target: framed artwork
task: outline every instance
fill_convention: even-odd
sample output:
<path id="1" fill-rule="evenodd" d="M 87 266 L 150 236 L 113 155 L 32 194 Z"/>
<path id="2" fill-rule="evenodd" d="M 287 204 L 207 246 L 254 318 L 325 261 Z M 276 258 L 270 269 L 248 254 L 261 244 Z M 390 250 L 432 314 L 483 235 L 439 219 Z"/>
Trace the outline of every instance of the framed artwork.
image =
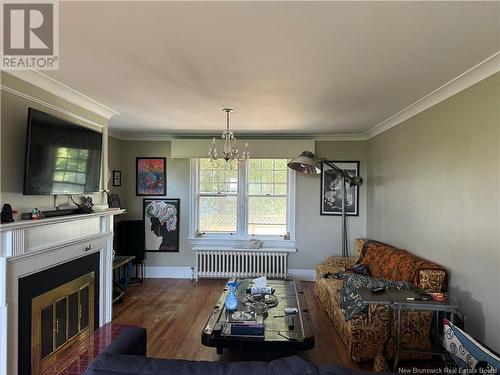
<path id="1" fill-rule="evenodd" d="M 136 157 L 136 196 L 166 196 L 166 158 L 162 157 L 153 158 L 145 157 Z"/>
<path id="2" fill-rule="evenodd" d="M 119 187 L 120 185 L 121 187 L 121 171 L 117 170 L 113 170 L 112 172 L 112 176 L 113 186 Z"/>
<path id="3" fill-rule="evenodd" d="M 145 198 L 143 201 L 143 214 L 145 246 L 145 251 L 156 252 L 179 252 L 179 229 L 180 199 L 173 199 L 161 198 L 157 199 L 151 198 Z"/>
<path id="4" fill-rule="evenodd" d="M 320 215 L 327 215 L 342 216 L 342 179 L 337 175 L 330 172 L 333 169 L 322 163 L 321 170 L 321 190 Z M 346 216 L 359 216 L 359 186 L 346 186 Z M 330 161 L 343 170 L 347 170 L 353 175 L 359 175 L 359 171 L 360 161 Z"/>

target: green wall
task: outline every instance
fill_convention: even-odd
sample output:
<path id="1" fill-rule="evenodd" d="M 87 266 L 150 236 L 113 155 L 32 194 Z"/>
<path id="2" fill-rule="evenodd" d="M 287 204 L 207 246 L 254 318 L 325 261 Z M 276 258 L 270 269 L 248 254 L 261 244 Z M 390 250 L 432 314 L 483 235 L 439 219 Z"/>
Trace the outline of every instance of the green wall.
<path id="1" fill-rule="evenodd" d="M 497 73 L 368 141 L 368 201 L 367 233 L 368 237 L 399 246 L 447 267 L 450 273 L 451 291 L 457 298 L 466 315 L 470 332 L 479 339 L 498 351 L 500 347 L 500 103 L 500 73 Z"/>
<path id="2" fill-rule="evenodd" d="M 123 207 L 127 208 L 127 214 L 117 219 L 142 219 L 142 197 L 135 196 L 135 158 L 141 156 L 150 156 L 167 157 L 167 198 L 181 198 L 180 253 L 148 253 L 147 266 L 176 267 L 188 267 L 194 265 L 195 257 L 187 240 L 188 234 L 188 225 L 189 201 L 194 198 L 189 196 L 190 167 L 190 159 L 170 159 L 170 141 L 134 141 L 120 140 L 110 137 L 109 146 L 110 169 L 122 169 L 122 186 L 119 192 Z M 341 217 L 320 216 L 320 177 L 297 173 L 296 186 L 296 242 L 297 252 L 290 255 L 289 267 L 293 269 L 313 270 L 316 264 L 321 263 L 329 255 L 341 255 Z M 360 160 L 361 175 L 366 178 L 366 141 L 322 141 L 316 143 L 316 153 L 321 157 L 331 160 Z M 366 184 L 360 188 L 360 216 L 349 218 L 348 234 L 352 253 L 354 239 L 365 236 L 366 228 Z M 252 142 L 260 142 L 252 139 L 248 144 L 251 151 Z M 207 149 L 211 143 L 207 139 Z"/>

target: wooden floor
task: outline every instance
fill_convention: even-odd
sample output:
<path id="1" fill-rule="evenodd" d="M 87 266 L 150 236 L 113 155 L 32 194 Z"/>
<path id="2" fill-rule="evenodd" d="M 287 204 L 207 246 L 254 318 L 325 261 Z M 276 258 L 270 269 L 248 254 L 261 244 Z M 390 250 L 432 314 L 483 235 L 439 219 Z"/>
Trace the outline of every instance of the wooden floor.
<path id="1" fill-rule="evenodd" d="M 200 360 L 269 360 L 276 356 L 269 353 L 251 353 L 225 349 L 222 356 L 217 355 L 215 348 L 206 347 L 201 344 L 201 334 L 214 304 L 220 295 L 226 280 L 201 280 L 197 282 L 183 279 L 146 279 L 143 285 L 135 284 L 130 287 L 122 303 L 114 306 L 113 323 L 135 324 L 146 328 L 148 333 L 148 355 L 152 357 Z M 303 357 L 317 364 L 326 363 L 361 369 L 371 369 L 372 363 L 357 363 L 350 360 L 346 348 L 328 316 L 313 293 L 314 282 L 302 282 L 315 336 L 315 347 L 311 350 L 298 353 Z"/>

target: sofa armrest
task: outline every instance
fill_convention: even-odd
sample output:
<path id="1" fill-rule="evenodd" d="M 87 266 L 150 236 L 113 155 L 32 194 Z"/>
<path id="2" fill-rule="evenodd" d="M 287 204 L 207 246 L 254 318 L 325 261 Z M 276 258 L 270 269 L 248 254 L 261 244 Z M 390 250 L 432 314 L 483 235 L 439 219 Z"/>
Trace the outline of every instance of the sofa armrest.
<path id="1" fill-rule="evenodd" d="M 145 328 L 137 327 L 130 327 L 125 330 L 109 345 L 105 348 L 104 352 L 111 354 L 120 354 L 135 355 L 146 356 L 147 338 L 147 332 Z"/>
<path id="2" fill-rule="evenodd" d="M 326 258 L 325 263 L 320 264 L 316 265 L 316 280 L 318 280 L 328 273 L 344 272 L 348 268 L 354 266 L 354 258 L 336 257 L 332 256 Z"/>
<path id="3" fill-rule="evenodd" d="M 330 256 L 326 258 L 325 263 L 328 267 L 334 270 L 333 272 L 341 272 L 345 271 L 345 269 L 353 267 L 355 263 L 355 258 L 351 257 Z"/>

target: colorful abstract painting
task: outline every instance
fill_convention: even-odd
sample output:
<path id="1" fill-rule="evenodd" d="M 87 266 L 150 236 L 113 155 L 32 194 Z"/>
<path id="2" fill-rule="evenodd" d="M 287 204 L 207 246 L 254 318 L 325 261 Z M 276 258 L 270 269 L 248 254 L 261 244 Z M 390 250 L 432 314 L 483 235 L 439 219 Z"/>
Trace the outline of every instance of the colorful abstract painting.
<path id="1" fill-rule="evenodd" d="M 166 158 L 150 158 L 138 157 L 136 160 L 136 195 L 141 196 L 162 196 L 166 195 Z"/>

